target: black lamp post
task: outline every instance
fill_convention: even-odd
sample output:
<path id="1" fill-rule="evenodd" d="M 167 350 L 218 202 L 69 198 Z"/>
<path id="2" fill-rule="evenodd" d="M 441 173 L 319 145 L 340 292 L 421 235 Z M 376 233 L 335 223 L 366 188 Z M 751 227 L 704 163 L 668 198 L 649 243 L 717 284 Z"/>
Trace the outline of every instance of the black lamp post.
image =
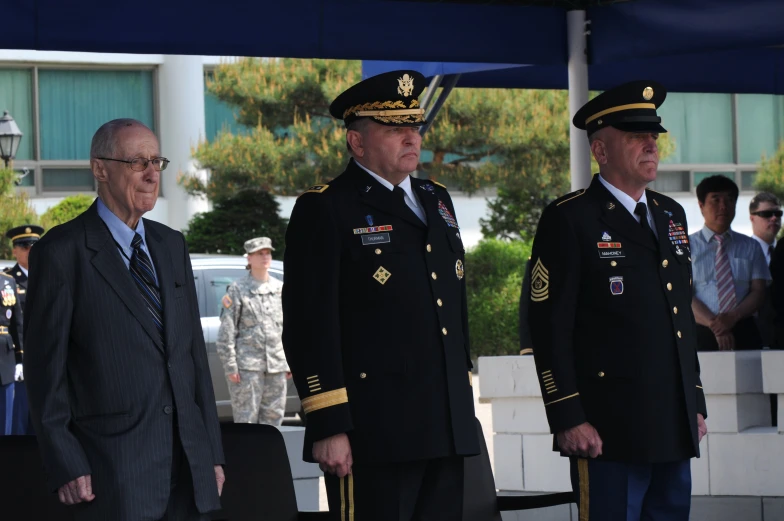
<path id="1" fill-rule="evenodd" d="M 14 158 L 18 149 L 23 134 L 20 130 L 14 119 L 9 115 L 8 111 L 4 111 L 3 115 L 0 119 L 0 158 L 2 158 L 7 169 L 10 160 Z"/>

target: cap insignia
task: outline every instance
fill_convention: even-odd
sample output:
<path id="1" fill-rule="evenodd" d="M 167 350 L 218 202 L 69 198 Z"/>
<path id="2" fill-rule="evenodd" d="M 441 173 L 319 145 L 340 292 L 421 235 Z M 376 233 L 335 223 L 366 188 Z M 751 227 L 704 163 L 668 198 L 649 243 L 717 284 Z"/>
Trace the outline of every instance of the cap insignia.
<path id="1" fill-rule="evenodd" d="M 646 100 L 650 100 L 654 97 L 654 92 L 652 87 L 649 86 L 644 89 L 642 94 L 644 99 Z"/>
<path id="2" fill-rule="evenodd" d="M 401 78 L 398 78 L 398 84 L 397 93 L 403 96 L 407 97 L 411 95 L 414 89 L 414 83 L 413 85 L 414 78 L 409 76 L 408 74 L 404 74 Z"/>
<path id="3" fill-rule="evenodd" d="M 29 233 L 33 232 L 32 231 L 30 227 L 26 227 L 28 228 L 25 228 L 25 233 L 29 234 Z"/>

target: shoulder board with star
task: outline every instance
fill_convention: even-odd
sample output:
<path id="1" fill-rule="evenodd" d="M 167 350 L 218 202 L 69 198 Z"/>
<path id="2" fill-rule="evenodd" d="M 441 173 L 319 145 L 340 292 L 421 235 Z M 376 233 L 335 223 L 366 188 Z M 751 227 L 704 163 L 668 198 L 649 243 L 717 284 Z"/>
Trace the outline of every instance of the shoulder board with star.
<path id="1" fill-rule="evenodd" d="M 444 185 L 434 180 L 430 179 L 427 180 L 427 181 L 445 190 L 447 190 L 447 187 Z"/>
<path id="2" fill-rule="evenodd" d="M 319 184 L 311 186 L 310 188 L 306 190 L 301 194 L 299 195 L 303 195 L 307 193 L 319 193 L 319 194 L 323 193 L 329 188 L 329 184 L 327 183 L 323 183 L 325 184 Z"/>
<path id="3" fill-rule="evenodd" d="M 579 197 L 585 193 L 585 189 L 579 189 L 579 190 L 569 193 L 555 200 L 554 203 L 559 206 L 567 202 L 575 199 Z"/>

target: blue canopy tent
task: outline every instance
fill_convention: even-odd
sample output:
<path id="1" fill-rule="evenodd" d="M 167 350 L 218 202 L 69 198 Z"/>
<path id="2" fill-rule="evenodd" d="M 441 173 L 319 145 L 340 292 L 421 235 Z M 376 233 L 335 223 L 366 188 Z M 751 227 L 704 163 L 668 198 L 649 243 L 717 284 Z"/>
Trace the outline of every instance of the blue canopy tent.
<path id="1" fill-rule="evenodd" d="M 784 7 L 782 0 L 506 0 L 295 0 L 251 3 L 229 0 L 218 3 L 204 0 L 141 0 L 131 3 L 113 3 L 102 0 L 12 0 L 3 7 L 4 26 L 0 34 L 0 48 L 73 51 L 304 57 L 442 62 L 443 74 L 431 74 L 439 81 L 446 77 L 446 92 L 461 77 L 464 85 L 538 87 L 569 87 L 571 114 L 587 100 L 590 68 L 593 88 L 599 88 L 629 77 L 654 76 L 663 80 L 670 89 L 719 90 L 721 84 L 738 92 L 782 92 L 781 57 L 784 33 L 781 29 Z M 590 177 L 587 144 L 572 128 L 572 162 L 573 186 L 584 186 Z M 667 82 L 668 76 L 682 83 Z"/>
<path id="2" fill-rule="evenodd" d="M 412 67 L 431 79 L 430 97 L 437 86 L 443 85 L 442 93 L 427 113 L 431 121 L 451 91 L 458 83 L 462 87 L 537 88 L 569 89 L 571 115 L 587 101 L 588 89 L 602 90 L 632 79 L 651 78 L 665 84 L 669 90 L 687 92 L 715 92 L 784 94 L 784 33 L 779 22 L 784 14 L 784 3 L 779 0 L 752 0 L 742 3 L 731 0 L 640 0 L 625 3 L 589 6 L 586 11 L 574 10 L 566 12 L 568 58 L 559 64 L 526 62 L 518 65 L 508 63 L 363 61 L 363 77 L 391 70 Z M 588 144 L 577 129 L 570 125 L 572 189 L 586 187 L 591 177 Z"/>

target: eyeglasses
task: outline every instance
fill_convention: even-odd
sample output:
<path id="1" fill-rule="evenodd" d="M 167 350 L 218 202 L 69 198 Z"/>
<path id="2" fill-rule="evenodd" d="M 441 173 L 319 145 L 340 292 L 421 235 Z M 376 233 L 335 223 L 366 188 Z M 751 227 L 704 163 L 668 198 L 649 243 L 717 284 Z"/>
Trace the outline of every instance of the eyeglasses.
<path id="1" fill-rule="evenodd" d="M 160 157 L 149 159 L 138 157 L 131 160 L 130 161 L 118 159 L 101 157 L 96 157 L 96 159 L 107 160 L 129 164 L 132 170 L 140 172 L 145 170 L 151 162 L 155 170 L 161 171 L 166 169 L 170 161 L 166 158 Z"/>
<path id="2" fill-rule="evenodd" d="M 752 214 L 761 217 L 765 219 L 769 219 L 770 217 L 774 216 L 780 219 L 784 213 L 781 209 L 778 210 L 763 210 L 750 213 Z"/>

